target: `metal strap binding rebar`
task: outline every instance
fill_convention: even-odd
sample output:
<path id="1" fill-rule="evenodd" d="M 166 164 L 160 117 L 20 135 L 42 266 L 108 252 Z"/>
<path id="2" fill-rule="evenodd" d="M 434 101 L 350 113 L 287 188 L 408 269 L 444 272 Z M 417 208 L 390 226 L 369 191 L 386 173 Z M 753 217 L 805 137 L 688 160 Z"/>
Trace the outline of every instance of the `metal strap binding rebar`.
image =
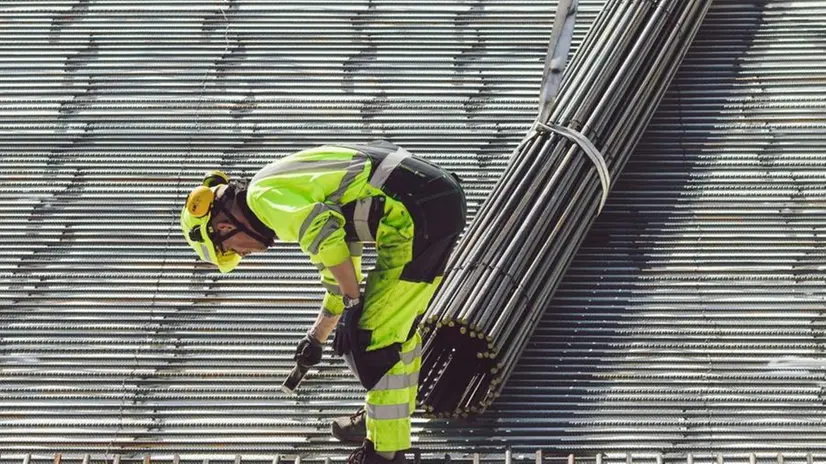
<path id="1" fill-rule="evenodd" d="M 652 116 L 702 22 L 712 0 L 608 0 L 564 73 L 558 67 L 567 53 L 563 31 L 572 32 L 576 2 L 561 1 L 549 49 L 538 119 L 513 155 L 509 165 L 459 243 L 448 264 L 448 273 L 423 320 L 424 347 L 419 399 L 426 412 L 439 417 L 456 417 L 484 411 L 499 395 L 582 240 L 604 205 L 613 179 L 619 174 Z"/>
<path id="2" fill-rule="evenodd" d="M 535 121 L 533 130 L 559 134 L 573 141 L 578 144 L 589 158 L 593 162 L 599 176 L 602 187 L 602 193 L 598 210 L 598 213 L 601 212 L 605 204 L 611 184 L 611 179 L 609 170 L 603 156 L 591 141 L 581 133 L 569 128 L 555 124 L 545 124 L 539 121 Z"/>

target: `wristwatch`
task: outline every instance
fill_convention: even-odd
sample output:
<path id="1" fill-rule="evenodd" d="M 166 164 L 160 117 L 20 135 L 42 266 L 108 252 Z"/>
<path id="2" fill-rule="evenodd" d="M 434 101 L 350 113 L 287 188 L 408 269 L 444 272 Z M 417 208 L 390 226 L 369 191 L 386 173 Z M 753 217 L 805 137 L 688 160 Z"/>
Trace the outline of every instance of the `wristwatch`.
<path id="1" fill-rule="evenodd" d="M 351 309 L 359 305 L 360 303 L 360 297 L 355 298 L 351 298 L 346 295 L 343 296 L 344 309 L 346 310 Z"/>

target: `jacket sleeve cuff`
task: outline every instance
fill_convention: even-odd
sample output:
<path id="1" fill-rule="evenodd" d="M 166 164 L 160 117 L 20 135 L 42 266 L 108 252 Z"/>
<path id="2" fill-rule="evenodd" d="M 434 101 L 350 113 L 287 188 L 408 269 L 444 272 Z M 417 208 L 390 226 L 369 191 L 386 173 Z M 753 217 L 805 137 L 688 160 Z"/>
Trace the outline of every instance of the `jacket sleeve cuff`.
<path id="1" fill-rule="evenodd" d="M 329 292 L 327 292 L 323 298 L 322 309 L 324 313 L 330 316 L 337 316 L 343 313 L 344 309 L 343 298 L 341 295 L 335 295 Z"/>
<path id="2" fill-rule="evenodd" d="M 318 258 L 325 267 L 329 268 L 341 264 L 350 259 L 350 252 L 349 247 L 346 242 L 342 239 L 333 244 L 324 247 L 318 254 Z"/>

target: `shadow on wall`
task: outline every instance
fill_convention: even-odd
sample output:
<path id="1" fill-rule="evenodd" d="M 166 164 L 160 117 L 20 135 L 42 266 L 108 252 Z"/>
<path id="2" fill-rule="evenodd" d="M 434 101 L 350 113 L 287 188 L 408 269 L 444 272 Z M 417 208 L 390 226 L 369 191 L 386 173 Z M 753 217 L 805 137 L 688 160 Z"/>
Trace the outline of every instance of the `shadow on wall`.
<path id="1" fill-rule="evenodd" d="M 822 320 L 822 271 L 814 266 L 824 257 L 816 237 L 824 232 L 810 208 L 823 200 L 822 183 L 806 171 L 826 169 L 826 163 L 813 156 L 816 124 L 805 105 L 788 104 L 788 91 L 806 70 L 776 53 L 803 43 L 771 40 L 778 27 L 807 21 L 804 15 L 780 3 L 714 4 L 677 76 L 612 192 L 605 211 L 592 228 L 500 399 L 489 412 L 467 425 L 479 424 L 490 448 L 507 445 L 526 453 L 540 448 L 564 451 L 724 450 L 735 441 L 760 449 L 779 445 L 768 440 L 768 432 L 782 433 L 789 400 L 809 403 L 801 418 L 815 425 L 822 410 L 819 385 L 807 371 L 777 371 L 776 357 L 784 358 L 783 340 L 814 354 L 822 350 L 822 335 L 816 323 Z M 796 392 L 785 391 L 784 375 L 801 388 Z M 823 61 L 823 50 L 806 52 Z"/>

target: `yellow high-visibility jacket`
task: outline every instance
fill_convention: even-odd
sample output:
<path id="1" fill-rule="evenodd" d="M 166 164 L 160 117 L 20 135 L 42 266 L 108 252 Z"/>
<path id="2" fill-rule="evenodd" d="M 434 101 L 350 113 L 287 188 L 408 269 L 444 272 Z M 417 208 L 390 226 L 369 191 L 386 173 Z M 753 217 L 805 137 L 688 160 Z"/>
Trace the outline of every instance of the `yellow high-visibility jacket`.
<path id="1" fill-rule="evenodd" d="M 362 279 L 360 249 L 353 246 L 359 242 L 372 241 L 375 228 L 370 222 L 383 215 L 385 208 L 397 209 L 405 215 L 404 205 L 385 194 L 380 187 L 371 185 L 376 169 L 386 170 L 385 179 L 397 165 L 393 156 L 403 150 L 388 142 L 376 142 L 366 146 L 323 146 L 302 151 L 278 160 L 266 166 L 255 175 L 248 185 L 246 199 L 249 208 L 264 224 L 273 230 L 280 241 L 297 243 L 302 251 L 307 254 L 322 274 L 322 283 L 327 291 L 322 305 L 329 314 L 340 314 L 343 310 L 343 303 L 336 281 L 327 269 L 353 257 L 358 280 Z"/>

